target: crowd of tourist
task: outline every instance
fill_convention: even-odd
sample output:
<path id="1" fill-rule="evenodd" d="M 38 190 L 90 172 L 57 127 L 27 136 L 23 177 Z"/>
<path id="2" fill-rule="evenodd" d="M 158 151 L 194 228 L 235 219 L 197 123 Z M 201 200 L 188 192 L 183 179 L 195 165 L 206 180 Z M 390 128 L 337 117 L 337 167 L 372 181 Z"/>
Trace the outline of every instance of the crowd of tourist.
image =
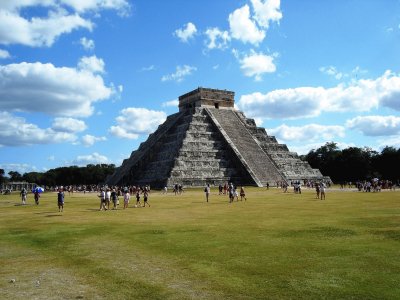
<path id="1" fill-rule="evenodd" d="M 64 205 L 65 193 L 72 194 L 75 192 L 87 193 L 97 193 L 100 201 L 99 211 L 105 211 L 110 209 L 116 210 L 120 204 L 120 198 L 123 203 L 123 209 L 128 208 L 132 198 L 135 199 L 134 207 L 150 207 L 149 199 L 150 189 L 150 185 L 140 186 L 128 186 L 124 187 L 116 186 L 86 185 L 80 185 L 74 186 L 55 186 L 46 188 L 47 191 L 57 192 L 57 198 L 58 208 L 61 213 L 64 209 Z M 305 180 L 301 181 L 297 180 L 289 182 L 277 182 L 277 187 L 282 189 L 284 193 L 288 192 L 289 183 L 293 188 L 293 193 L 302 194 L 302 185 L 309 189 L 315 189 L 316 199 L 325 200 L 326 196 L 326 189 L 331 186 L 331 182 Z M 352 182 L 340 183 L 340 189 L 349 188 L 356 189 L 363 192 L 379 192 L 383 189 L 394 190 L 399 183 L 394 183 L 389 180 L 380 180 L 374 177 L 374 179 Z M 228 195 L 229 199 L 229 203 L 239 200 L 239 195 L 242 202 L 247 200 L 245 191 L 243 186 L 239 188 L 231 182 L 218 185 L 218 195 Z M 29 191 L 24 188 L 20 191 L 22 205 L 26 205 L 28 192 L 32 192 L 35 204 L 39 205 L 41 191 L 37 190 Z M 172 187 L 173 194 L 180 195 L 185 191 L 181 184 L 174 184 Z M 210 184 L 206 184 L 204 191 L 206 198 L 206 202 L 210 202 L 211 188 Z M 168 194 L 168 188 L 166 185 L 161 191 L 162 194 Z M 265 186 L 269 190 L 269 183 Z"/>

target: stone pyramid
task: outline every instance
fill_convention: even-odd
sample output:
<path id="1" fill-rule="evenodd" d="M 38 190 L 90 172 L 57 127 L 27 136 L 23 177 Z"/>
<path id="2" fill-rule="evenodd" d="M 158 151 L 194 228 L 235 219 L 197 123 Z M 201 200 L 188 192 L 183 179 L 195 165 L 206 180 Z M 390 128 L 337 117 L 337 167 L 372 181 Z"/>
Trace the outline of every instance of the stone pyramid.
<path id="1" fill-rule="evenodd" d="M 137 150 L 116 169 L 115 173 L 107 178 L 107 185 L 150 185 L 157 188 L 179 184 L 186 186 L 203 186 L 207 183 L 217 185 L 226 182 L 232 182 L 239 185 L 246 185 L 265 186 L 268 182 L 272 187 L 283 181 L 288 182 L 295 180 L 320 180 L 324 178 L 319 170 L 311 168 L 309 164 L 301 160 L 296 153 L 289 151 L 286 145 L 278 143 L 275 137 L 268 135 L 264 128 L 257 127 L 253 119 L 246 118 L 244 114 L 234 108 L 234 92 L 207 88 L 199 88 L 179 97 L 179 112 L 169 116 L 165 122 L 141 144 Z"/>

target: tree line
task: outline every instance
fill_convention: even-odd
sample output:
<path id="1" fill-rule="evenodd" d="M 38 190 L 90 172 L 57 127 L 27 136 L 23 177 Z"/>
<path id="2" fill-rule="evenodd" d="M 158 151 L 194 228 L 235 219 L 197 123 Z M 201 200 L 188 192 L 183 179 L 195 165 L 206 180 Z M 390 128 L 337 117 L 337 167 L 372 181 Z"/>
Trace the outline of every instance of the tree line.
<path id="1" fill-rule="evenodd" d="M 84 167 L 73 166 L 51 169 L 45 172 L 28 172 L 21 175 L 18 171 L 12 171 L 8 172 L 9 177 L 5 177 L 5 173 L 3 169 L 0 169 L 0 182 L 13 181 L 13 182 L 24 181 L 31 183 L 35 183 L 39 185 L 48 186 L 54 186 L 62 184 L 65 185 L 75 185 L 82 184 L 86 185 L 97 184 L 105 182 L 107 176 L 114 173 L 115 169 L 115 164 L 89 164 Z"/>
<path id="2" fill-rule="evenodd" d="M 324 176 L 329 176 L 334 183 L 346 182 L 376 178 L 391 180 L 396 183 L 400 178 L 400 150 L 393 147 L 386 146 L 380 153 L 367 147 L 362 148 L 354 147 L 350 147 L 340 150 L 335 142 L 329 142 L 317 149 L 313 149 L 307 154 L 300 157 L 302 160 L 306 161 L 314 168 L 319 169 Z M 39 172 L 29 172 L 22 175 L 15 171 L 10 171 L 7 178 L 3 169 L 0 169 L 0 183 L 6 181 L 25 181 L 42 185 L 52 186 L 61 184 L 65 185 L 90 184 L 97 184 L 105 182 L 107 176 L 114 173 L 115 169 L 115 164 L 90 164 L 85 167 L 71 166 L 51 169 L 43 173 Z"/>
<path id="3" fill-rule="evenodd" d="M 319 169 L 324 176 L 329 176 L 334 183 L 347 182 L 353 182 L 360 180 L 376 178 L 388 180 L 396 182 L 400 179 L 400 150 L 393 147 L 387 146 L 379 153 L 367 147 L 362 148 L 354 147 L 350 147 L 340 150 L 335 142 L 329 142 L 315 150 L 311 150 L 308 154 L 300 157 L 309 163 L 311 167 Z"/>

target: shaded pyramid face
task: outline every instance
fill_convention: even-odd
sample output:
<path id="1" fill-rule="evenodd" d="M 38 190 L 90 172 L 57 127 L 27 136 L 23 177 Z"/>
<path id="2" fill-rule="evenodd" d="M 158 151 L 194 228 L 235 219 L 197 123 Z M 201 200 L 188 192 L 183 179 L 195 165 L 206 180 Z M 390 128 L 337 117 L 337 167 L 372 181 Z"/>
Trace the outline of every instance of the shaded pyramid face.
<path id="1" fill-rule="evenodd" d="M 170 116 L 138 149 L 131 154 L 106 182 L 111 185 L 148 185 L 159 188 L 176 184 L 181 184 L 185 186 L 203 186 L 207 183 L 216 185 L 228 182 L 232 182 L 238 185 L 249 185 L 264 186 L 268 183 L 273 186 L 283 181 L 298 180 L 319 180 L 323 178 L 319 171 L 311 168 L 308 163 L 300 160 L 296 153 L 290 152 L 285 145 L 279 144 L 274 137 L 268 136 L 264 129 L 257 127 L 252 119 L 247 119 L 244 114 L 233 109 L 233 92 L 200 88 L 180 97 L 180 112 Z"/>

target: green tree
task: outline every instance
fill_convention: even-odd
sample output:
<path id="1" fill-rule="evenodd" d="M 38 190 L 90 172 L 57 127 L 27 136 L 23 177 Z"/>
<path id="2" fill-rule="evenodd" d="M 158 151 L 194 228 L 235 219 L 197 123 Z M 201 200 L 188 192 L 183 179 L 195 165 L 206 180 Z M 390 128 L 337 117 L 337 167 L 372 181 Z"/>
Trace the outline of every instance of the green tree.
<path id="1" fill-rule="evenodd" d="M 42 183 L 43 173 L 37 172 L 27 172 L 29 173 L 24 173 L 22 177 L 24 181 L 31 183 L 35 183 L 41 185 Z"/>
<path id="2" fill-rule="evenodd" d="M 372 159 L 378 153 L 369 148 L 350 147 L 341 151 L 340 155 L 338 156 L 337 165 L 341 171 L 341 175 L 339 177 L 341 181 L 352 181 L 361 180 L 366 178 L 370 178 L 373 176 Z"/>
<path id="3" fill-rule="evenodd" d="M 5 180 L 4 176 L 5 172 L 4 169 L 0 169 L 0 183 L 3 183 Z"/>
<path id="4" fill-rule="evenodd" d="M 393 147 L 386 146 L 381 152 L 379 156 L 375 157 L 373 164 L 374 168 L 384 179 L 397 180 L 400 178 L 399 172 L 400 168 L 400 150 Z"/>
<path id="5" fill-rule="evenodd" d="M 336 143 L 332 142 L 329 142 L 315 150 L 312 150 L 304 157 L 306 161 L 308 161 L 311 167 L 319 169 L 324 176 L 330 176 L 333 181 L 338 181 L 340 177 L 340 169 L 337 163 L 337 159 L 341 152 L 338 147 Z"/>
<path id="6" fill-rule="evenodd" d="M 21 181 L 23 180 L 22 176 L 19 172 L 15 171 L 11 171 L 9 172 L 8 173 L 9 177 L 10 175 L 10 181 Z"/>

